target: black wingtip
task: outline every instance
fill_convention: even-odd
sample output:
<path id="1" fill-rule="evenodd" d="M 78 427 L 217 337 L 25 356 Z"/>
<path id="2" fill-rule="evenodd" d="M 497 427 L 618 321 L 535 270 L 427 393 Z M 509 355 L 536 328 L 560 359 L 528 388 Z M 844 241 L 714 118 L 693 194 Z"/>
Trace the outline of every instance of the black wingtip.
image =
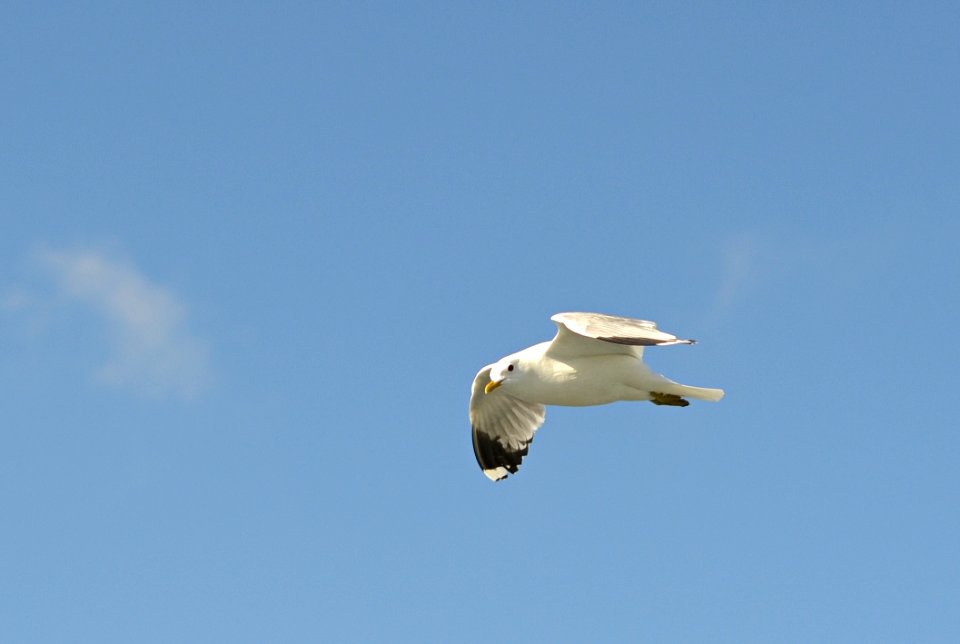
<path id="1" fill-rule="evenodd" d="M 472 427 L 472 437 L 475 456 L 480 467 L 491 480 L 498 481 L 505 479 L 508 475 L 517 473 L 524 457 L 528 454 L 529 442 L 524 443 L 520 449 L 513 449 L 507 446 L 497 437 L 492 436 L 481 429 Z M 503 472 L 502 476 L 497 476 L 499 470 Z"/>

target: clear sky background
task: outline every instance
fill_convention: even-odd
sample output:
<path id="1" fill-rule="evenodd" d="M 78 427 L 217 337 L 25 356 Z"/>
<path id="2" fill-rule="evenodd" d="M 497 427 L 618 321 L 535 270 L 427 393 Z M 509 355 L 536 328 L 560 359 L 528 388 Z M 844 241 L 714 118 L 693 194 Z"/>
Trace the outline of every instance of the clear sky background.
<path id="1" fill-rule="evenodd" d="M 851 642 L 960 641 L 960 439 L 956 366 L 960 357 L 960 8 L 954 3 L 387 3 L 5 3 L 0 11 L 0 639 L 11 642 L 524 641 Z M 700 344 L 647 350 L 652 367 L 686 384 L 726 388 L 725 400 L 677 409 L 630 402 L 592 408 L 551 408 L 519 476 L 493 485 L 474 463 L 467 412 L 470 384 L 479 367 L 552 335 L 551 313 L 586 310 L 647 318 Z"/>

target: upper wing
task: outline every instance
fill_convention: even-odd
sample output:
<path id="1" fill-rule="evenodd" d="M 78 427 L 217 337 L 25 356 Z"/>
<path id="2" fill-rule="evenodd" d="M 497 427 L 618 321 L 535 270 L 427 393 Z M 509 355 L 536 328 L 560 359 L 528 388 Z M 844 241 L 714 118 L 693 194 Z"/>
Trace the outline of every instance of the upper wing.
<path id="1" fill-rule="evenodd" d="M 516 473 L 537 429 L 543 424 L 546 409 L 543 405 L 522 401 L 496 389 L 488 394 L 483 391 L 490 380 L 490 371 L 493 365 L 488 365 L 479 372 L 473 381 L 470 405 L 470 416 L 475 456 L 485 475 L 495 481 L 504 479 L 511 473 Z"/>
<path id="2" fill-rule="evenodd" d="M 569 312 L 556 314 L 550 319 L 558 325 L 558 332 L 547 351 L 554 356 L 581 356 L 620 353 L 642 356 L 643 346 L 682 344 L 693 344 L 695 340 L 681 339 L 674 335 L 659 330 L 654 322 L 595 313 Z"/>

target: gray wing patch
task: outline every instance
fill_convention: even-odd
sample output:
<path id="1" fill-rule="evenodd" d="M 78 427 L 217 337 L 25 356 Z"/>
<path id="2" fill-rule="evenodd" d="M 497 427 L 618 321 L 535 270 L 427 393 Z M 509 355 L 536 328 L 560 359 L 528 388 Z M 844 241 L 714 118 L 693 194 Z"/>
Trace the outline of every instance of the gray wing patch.
<path id="1" fill-rule="evenodd" d="M 569 312 L 555 314 L 551 319 L 560 326 L 577 335 L 610 343 L 637 346 L 657 346 L 677 344 L 694 344 L 695 340 L 681 339 L 674 335 L 658 330 L 655 322 L 596 313 Z"/>

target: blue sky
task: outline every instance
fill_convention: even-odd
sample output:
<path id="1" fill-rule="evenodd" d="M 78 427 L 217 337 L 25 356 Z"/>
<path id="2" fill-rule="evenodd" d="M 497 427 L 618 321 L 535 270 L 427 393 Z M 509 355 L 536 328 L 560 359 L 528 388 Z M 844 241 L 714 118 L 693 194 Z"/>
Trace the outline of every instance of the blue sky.
<path id="1" fill-rule="evenodd" d="M 960 637 L 960 439 L 955 416 L 960 222 L 960 9 L 953 3 L 656 3 L 50 3 L 7 3 L 0 10 L 3 144 L 0 148 L 0 511 L 0 634 L 5 641 L 59 642 L 284 641 L 686 641 L 690 642 L 955 641 Z M 485 363 L 552 336 L 551 313 L 581 309 L 647 318 L 700 344 L 648 350 L 648 363 L 681 383 L 726 388 L 724 401 L 679 409 L 632 403 L 580 409 L 551 408 L 519 476 L 492 485 L 474 463 L 467 414 L 470 380 Z"/>

